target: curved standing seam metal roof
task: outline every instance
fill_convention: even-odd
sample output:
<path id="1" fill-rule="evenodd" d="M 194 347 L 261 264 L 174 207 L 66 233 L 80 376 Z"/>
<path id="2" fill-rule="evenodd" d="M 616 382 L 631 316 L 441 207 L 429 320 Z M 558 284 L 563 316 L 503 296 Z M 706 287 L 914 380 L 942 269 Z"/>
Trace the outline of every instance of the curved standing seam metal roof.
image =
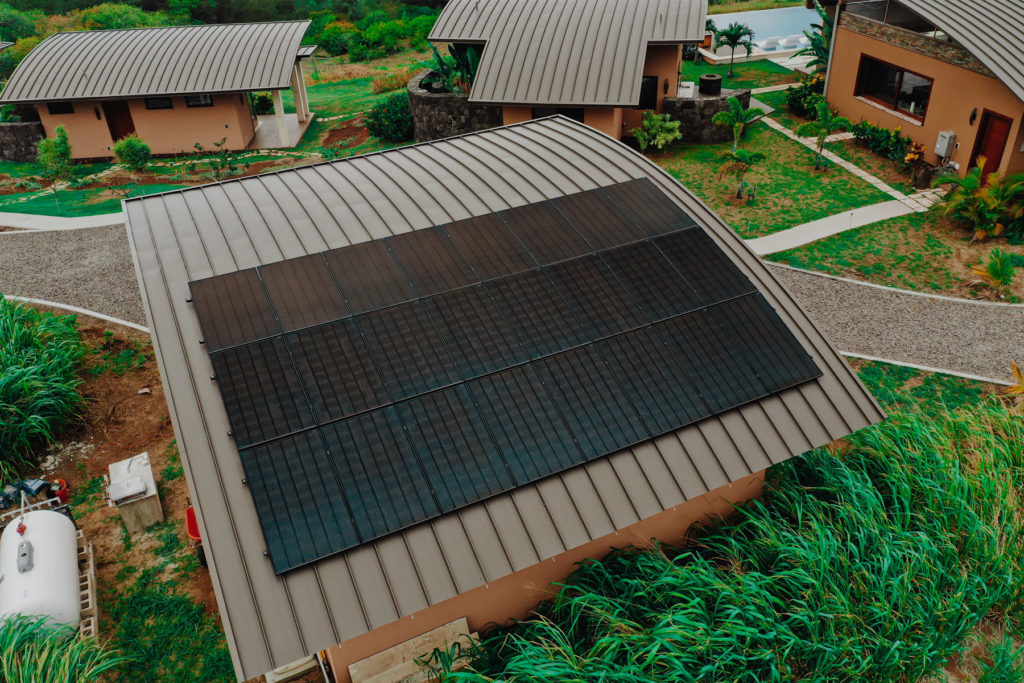
<path id="1" fill-rule="evenodd" d="M 764 264 L 725 223 L 663 170 L 610 137 L 560 116 L 420 145 L 124 201 L 130 241 L 171 415 L 206 546 L 218 602 L 238 676 L 248 678 L 341 642 L 616 531 L 779 462 L 879 421 L 884 415 L 867 390 Z M 639 178 L 647 178 L 698 222 L 771 303 L 824 373 L 820 378 L 674 432 L 278 576 L 264 553 L 266 545 L 220 394 L 190 296 L 188 282 Z"/>
<path id="2" fill-rule="evenodd" d="M 649 43 L 679 43 L 703 40 L 707 0 L 449 0 L 428 39 L 435 42 L 486 42 L 470 97 L 470 101 L 565 106 L 638 106 L 646 52 Z"/>
<path id="3" fill-rule="evenodd" d="M 32 50 L 15 70 L 0 97 L 0 102 L 24 102 L 247 91 L 288 88 L 301 40 L 310 22 L 300 21 L 165 27 L 121 30 L 63 32 L 49 37 Z"/>
<path id="4" fill-rule="evenodd" d="M 974 55 L 987 67 L 1020 99 L 1024 101 L 1024 0 L 899 0 L 902 5 L 916 12 L 948 34 Z"/>

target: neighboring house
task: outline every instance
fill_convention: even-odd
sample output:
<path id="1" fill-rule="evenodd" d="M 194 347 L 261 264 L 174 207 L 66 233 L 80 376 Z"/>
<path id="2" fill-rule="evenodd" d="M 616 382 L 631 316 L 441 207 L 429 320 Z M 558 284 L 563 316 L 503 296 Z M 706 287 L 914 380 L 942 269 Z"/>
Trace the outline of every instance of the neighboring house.
<path id="1" fill-rule="evenodd" d="M 661 112 L 663 99 L 676 96 L 683 43 L 701 43 L 705 38 L 706 0 L 451 0 L 445 7 L 428 40 L 460 47 L 474 44 L 482 51 L 479 66 L 469 97 L 470 102 L 502 105 L 505 125 L 556 114 L 564 115 L 618 138 L 640 125 L 643 110 Z"/>
<path id="2" fill-rule="evenodd" d="M 938 164 L 946 157 L 964 172 L 983 156 L 988 160 L 984 171 L 1018 172 L 1024 170 L 1024 130 L 1021 125 L 1024 115 L 1024 15 L 1017 0 L 851 0 L 840 6 L 826 93 L 829 103 L 854 121 L 865 120 L 889 128 L 901 127 L 906 135 L 928 148 L 928 161 Z M 937 149 L 940 132 L 952 132 L 957 137 L 948 150 Z"/>
<path id="3" fill-rule="evenodd" d="M 196 142 L 209 151 L 219 144 L 232 151 L 252 147 L 290 147 L 296 144 L 311 120 L 300 61 L 311 54 L 312 47 L 299 45 L 309 21 L 208 25 L 56 33 L 36 46 L 17 67 L 0 95 L 0 104 L 17 103 L 35 105 L 47 136 L 53 136 L 57 126 L 65 126 L 75 159 L 112 157 L 112 145 L 133 132 L 149 144 L 153 154 L 175 154 L 193 151 Z M 254 91 L 272 91 L 276 113 L 270 116 L 256 116 L 250 96 Z M 291 87 L 296 105 L 296 114 L 284 114 L 281 94 Z"/>
<path id="4" fill-rule="evenodd" d="M 718 217 L 656 165 L 606 136 L 561 116 L 358 157 L 125 201 L 130 241 L 170 410 L 237 675 L 247 679 L 325 649 L 337 681 L 349 681 L 348 665 L 465 617 L 470 630 L 525 615 L 577 562 L 631 544 L 680 543 L 691 524 L 714 520 L 759 493 L 765 468 L 884 419 L 883 413 L 853 372 L 766 267 Z M 425 654 L 410 648 L 390 665 Z"/>

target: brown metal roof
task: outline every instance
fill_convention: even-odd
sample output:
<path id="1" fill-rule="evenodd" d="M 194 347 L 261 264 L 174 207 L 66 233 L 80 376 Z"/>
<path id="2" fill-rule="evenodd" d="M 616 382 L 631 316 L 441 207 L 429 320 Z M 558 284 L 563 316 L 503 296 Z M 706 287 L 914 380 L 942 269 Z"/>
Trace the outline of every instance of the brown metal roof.
<path id="1" fill-rule="evenodd" d="M 1016 95 L 1024 101 L 1024 0 L 900 0 L 900 4 L 916 12 L 948 34 L 973 54 L 1001 80 Z"/>
<path id="2" fill-rule="evenodd" d="M 428 39 L 435 42 L 486 42 L 470 97 L 470 101 L 569 106 L 638 106 L 646 51 L 649 43 L 679 43 L 703 40 L 707 0 L 449 0 Z"/>
<path id="3" fill-rule="evenodd" d="M 0 102 L 36 102 L 40 101 L 246 91 L 289 88 L 292 68 L 299 52 L 300 41 L 310 23 L 300 21 L 167 27 L 121 30 L 64 32 L 49 37 L 32 50 L 15 70 L 0 97 Z"/>
<path id="4" fill-rule="evenodd" d="M 591 128 L 557 117 L 416 146 L 125 201 L 129 235 L 182 458 L 204 535 L 221 612 L 238 675 L 250 677 L 355 636 L 607 534 L 880 420 L 884 414 L 834 349 L 741 239 L 689 192 L 651 162 Z M 825 374 L 820 378 L 675 432 L 279 576 L 264 553 L 266 545 L 216 382 L 189 293 L 191 281 L 515 207 L 637 178 L 647 178 L 698 221 L 772 304 Z"/>

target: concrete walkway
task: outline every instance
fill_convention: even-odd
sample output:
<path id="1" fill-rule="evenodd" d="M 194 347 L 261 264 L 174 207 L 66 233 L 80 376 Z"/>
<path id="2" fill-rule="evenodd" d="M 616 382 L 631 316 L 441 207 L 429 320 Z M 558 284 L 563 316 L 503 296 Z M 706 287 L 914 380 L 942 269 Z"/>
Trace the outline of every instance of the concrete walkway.
<path id="1" fill-rule="evenodd" d="M 892 360 L 917 367 L 931 368 L 1002 382 L 1012 380 L 1011 365 L 1024 359 L 1024 306 L 972 301 L 899 290 L 769 263 L 768 267 L 838 349 L 851 355 Z"/>
<path id="2" fill-rule="evenodd" d="M 115 225 L 124 223 L 124 217 L 122 213 L 104 214 L 94 216 L 74 217 L 66 217 L 16 213 L 0 212 L 0 226 L 13 229 L 38 231 L 47 230 L 71 230 Z"/>
<path id="3" fill-rule="evenodd" d="M 746 240 L 746 244 L 758 255 L 770 254 L 795 248 L 830 236 L 878 222 L 915 212 L 898 199 L 887 202 L 859 208 L 831 216 L 762 237 Z"/>

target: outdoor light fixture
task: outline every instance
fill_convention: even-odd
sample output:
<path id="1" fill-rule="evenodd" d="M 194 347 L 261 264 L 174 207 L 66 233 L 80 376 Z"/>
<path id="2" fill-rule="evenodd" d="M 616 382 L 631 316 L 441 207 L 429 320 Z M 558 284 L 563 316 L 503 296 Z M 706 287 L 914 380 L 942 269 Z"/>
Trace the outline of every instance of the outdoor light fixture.
<path id="1" fill-rule="evenodd" d="M 663 87 L 664 94 L 668 94 L 669 90 L 669 81 L 666 77 L 664 84 L 664 89 Z"/>
<path id="2" fill-rule="evenodd" d="M 973 126 L 976 120 L 978 115 L 978 111 L 976 107 L 971 112 L 969 120 L 969 124 Z"/>

